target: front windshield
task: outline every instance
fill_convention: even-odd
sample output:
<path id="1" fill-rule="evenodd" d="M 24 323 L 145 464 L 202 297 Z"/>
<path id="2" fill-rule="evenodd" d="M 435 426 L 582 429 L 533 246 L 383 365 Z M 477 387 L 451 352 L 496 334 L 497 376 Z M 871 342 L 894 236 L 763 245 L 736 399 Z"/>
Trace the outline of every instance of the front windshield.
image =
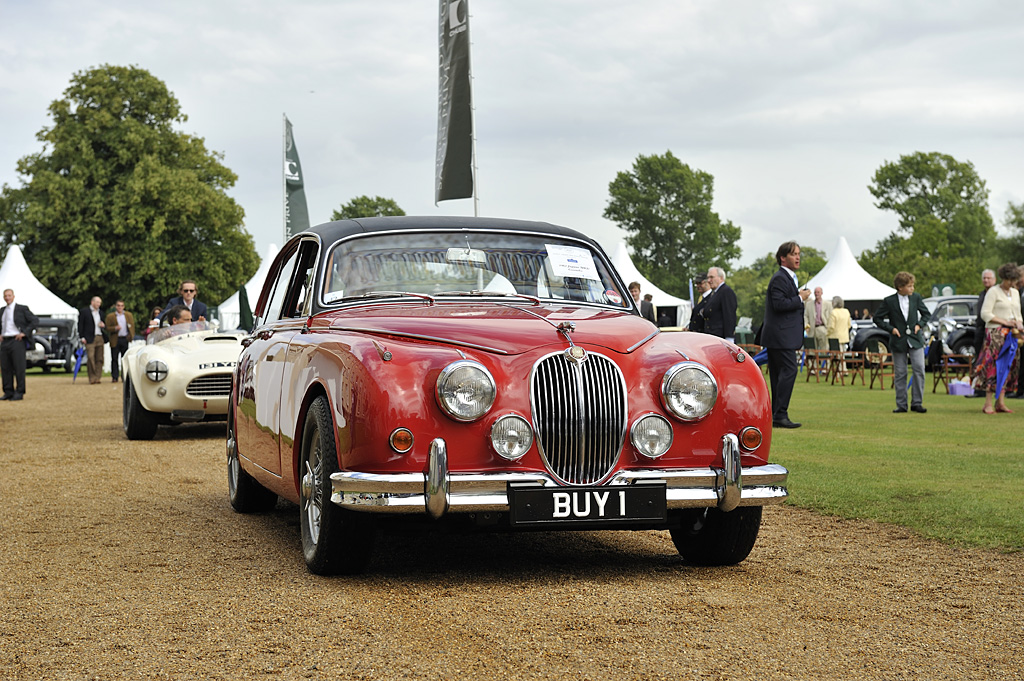
<path id="1" fill-rule="evenodd" d="M 328 256 L 322 300 L 327 304 L 383 292 L 397 292 L 430 295 L 516 295 L 629 307 L 630 299 L 620 291 L 604 262 L 587 245 L 550 236 L 496 233 L 432 232 L 407 234 L 380 234 L 347 240 L 336 245 Z"/>
<path id="2" fill-rule="evenodd" d="M 194 322 L 181 323 L 156 329 L 147 336 L 147 344 L 151 344 L 158 343 L 173 337 L 178 336 L 192 332 L 215 329 L 216 325 L 211 322 L 203 321 L 198 321 Z"/>

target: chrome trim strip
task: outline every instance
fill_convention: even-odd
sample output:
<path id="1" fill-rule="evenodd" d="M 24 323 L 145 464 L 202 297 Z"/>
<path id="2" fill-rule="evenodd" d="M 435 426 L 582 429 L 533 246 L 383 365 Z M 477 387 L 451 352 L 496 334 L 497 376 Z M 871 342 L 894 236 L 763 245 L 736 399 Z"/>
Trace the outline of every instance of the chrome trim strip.
<path id="1" fill-rule="evenodd" d="M 426 510 L 435 519 L 441 518 L 449 508 L 449 490 L 450 478 L 448 468 L 446 442 L 440 438 L 436 438 L 430 443 L 428 465 L 425 484 Z"/>
<path id="2" fill-rule="evenodd" d="M 427 473 L 379 474 L 343 471 L 332 475 L 332 502 L 352 510 L 385 513 L 424 513 L 427 509 Z M 444 496 L 448 513 L 491 512 L 508 512 L 507 486 L 511 483 L 529 483 L 546 487 L 561 487 L 547 472 L 523 472 L 511 471 L 500 473 L 451 473 L 447 475 L 448 487 Z M 668 509 L 715 507 L 720 503 L 720 488 L 725 475 L 723 469 L 708 467 L 682 470 L 650 469 L 619 470 L 606 484 L 610 486 L 640 484 L 653 481 L 666 482 Z M 737 506 L 757 506 L 782 503 L 789 496 L 785 487 L 789 471 L 779 464 L 741 468 L 736 480 L 743 480 Z"/>
<path id="3" fill-rule="evenodd" d="M 742 496 L 742 472 L 738 439 L 736 435 L 730 433 L 723 436 L 722 441 L 722 453 L 723 459 L 722 482 L 716 490 L 719 497 L 718 508 L 725 512 L 733 510 L 737 507 Z"/>
<path id="4" fill-rule="evenodd" d="M 641 346 L 661 333 L 660 329 L 656 329 L 655 331 L 644 338 L 642 340 L 626 349 L 627 354 L 632 352 Z"/>
<path id="5" fill-rule="evenodd" d="M 385 335 L 449 344 L 508 356 L 508 351 L 496 348 L 466 342 L 450 338 L 435 337 L 422 334 L 416 334 L 378 328 L 347 326 L 332 324 L 328 326 L 328 330 Z"/>

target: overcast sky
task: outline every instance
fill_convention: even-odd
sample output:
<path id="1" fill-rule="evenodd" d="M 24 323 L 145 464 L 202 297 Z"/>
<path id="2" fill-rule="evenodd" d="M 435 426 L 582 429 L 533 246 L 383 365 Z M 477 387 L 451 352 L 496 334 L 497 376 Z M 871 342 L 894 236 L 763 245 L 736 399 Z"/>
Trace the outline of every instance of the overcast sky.
<path id="1" fill-rule="evenodd" d="M 586 231 L 611 251 L 624 234 L 603 216 L 610 181 L 641 155 L 673 153 L 685 163 L 715 176 L 714 210 L 742 228 L 740 264 L 748 264 L 790 238 L 831 253 L 841 235 L 857 255 L 894 230 L 896 218 L 875 208 L 867 186 L 879 165 L 916 151 L 938 151 L 972 163 L 990 188 L 992 217 L 1001 228 L 1007 204 L 1024 200 L 1024 3 L 1007 0 L 678 1 L 674 0 L 470 0 L 480 215 L 546 220 Z M 168 84 L 188 118 L 181 130 L 200 137 L 240 178 L 230 193 L 245 210 L 245 226 L 262 256 L 269 244 L 282 244 L 282 113 L 290 118 L 303 167 L 311 222 L 327 221 L 332 211 L 359 194 L 390 196 L 409 214 L 473 215 L 471 199 L 432 203 L 437 117 L 437 0 L 232 1 L 0 0 L 0 182 L 18 185 L 17 160 L 42 148 L 34 135 L 51 122 L 46 108 L 66 90 L 73 73 L 103 64 L 138 65 Z"/>

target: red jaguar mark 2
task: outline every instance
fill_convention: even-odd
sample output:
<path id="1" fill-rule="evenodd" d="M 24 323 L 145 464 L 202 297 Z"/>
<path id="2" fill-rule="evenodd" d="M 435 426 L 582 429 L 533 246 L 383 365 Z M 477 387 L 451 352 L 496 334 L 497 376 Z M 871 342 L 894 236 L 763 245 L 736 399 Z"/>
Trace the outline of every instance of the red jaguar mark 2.
<path id="1" fill-rule="evenodd" d="M 763 506 L 785 500 L 787 469 L 768 462 L 771 433 L 770 399 L 761 371 L 742 349 L 719 338 L 695 333 L 663 333 L 643 317 L 599 244 L 576 231 L 544 223 L 480 218 L 386 217 L 331 222 L 296 235 L 281 250 L 270 269 L 235 371 L 228 417 L 227 454 L 230 504 L 240 513 L 269 510 L 280 496 L 299 505 L 302 548 L 309 570 L 317 574 L 355 573 L 368 566 L 375 535 L 387 522 L 420 521 L 506 530 L 667 529 L 684 560 L 699 565 L 732 565 L 745 559 L 757 539 Z"/>

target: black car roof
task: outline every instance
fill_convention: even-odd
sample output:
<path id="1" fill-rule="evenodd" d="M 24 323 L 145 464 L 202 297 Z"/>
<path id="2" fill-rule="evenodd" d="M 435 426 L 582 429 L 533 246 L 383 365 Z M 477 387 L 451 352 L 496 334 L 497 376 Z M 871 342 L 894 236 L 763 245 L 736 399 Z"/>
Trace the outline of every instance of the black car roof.
<path id="1" fill-rule="evenodd" d="M 604 252 L 596 241 L 582 233 L 572 229 L 544 222 L 500 218 L 445 216 L 390 216 L 350 219 L 325 223 L 312 227 L 304 232 L 316 234 L 325 243 L 332 243 L 349 236 L 360 234 L 408 231 L 464 230 L 525 231 L 574 238 L 585 241 L 599 251 Z"/>

